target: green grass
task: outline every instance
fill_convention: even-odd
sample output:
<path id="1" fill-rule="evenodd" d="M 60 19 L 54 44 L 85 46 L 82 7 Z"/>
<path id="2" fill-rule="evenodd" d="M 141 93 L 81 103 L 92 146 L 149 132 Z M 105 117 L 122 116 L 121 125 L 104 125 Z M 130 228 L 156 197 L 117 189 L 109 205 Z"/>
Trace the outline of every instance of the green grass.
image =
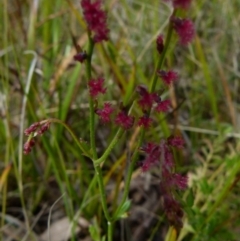
<path id="1" fill-rule="evenodd" d="M 24 1 L 20 0 L 11 2 L 4 0 L 0 3 L 0 28 L 2 37 L 0 41 L 0 183 L 1 223 L 0 240 L 6 240 L 8 228 L 14 228 L 15 240 L 27 240 L 27 235 L 32 240 L 47 228 L 47 221 L 40 215 L 37 222 L 36 218 L 42 209 L 46 217 L 57 198 L 62 197 L 57 203 L 61 210 L 61 215 L 71 217 L 82 216 L 91 223 L 95 223 L 92 232 L 106 232 L 105 220 L 100 204 L 99 190 L 93 176 L 94 170 L 90 159 L 83 155 L 67 130 L 58 125 L 52 124 L 49 132 L 37 140 L 36 146 L 30 156 L 23 155 L 22 146 L 26 139 L 22 131 L 34 122 L 50 118 L 58 118 L 69 125 L 78 138 L 89 144 L 88 100 L 86 84 L 85 67 L 73 62 L 74 49 L 73 38 L 86 50 L 87 40 L 80 8 L 79 1 Z M 195 2 L 187 13 L 179 12 L 182 17 L 186 15 L 194 19 L 197 35 L 191 46 L 182 48 L 176 41 L 172 41 L 163 69 L 175 68 L 180 74 L 181 78 L 175 87 L 164 93 L 164 98 L 169 97 L 179 107 L 175 112 L 168 115 L 159 115 L 155 120 L 156 128 L 146 134 L 149 140 L 158 141 L 160 137 L 175 133 L 181 133 L 186 141 L 186 151 L 178 154 L 178 170 L 189 175 L 189 188 L 183 195 L 186 214 L 183 227 L 177 239 L 170 228 L 166 240 L 217 240 L 238 240 L 239 234 L 238 228 L 240 223 L 239 206 L 240 145 L 239 62 L 240 19 L 239 14 L 240 3 L 236 0 L 214 1 L 200 0 Z M 135 1 L 109 1 L 104 2 L 109 16 L 108 20 L 112 41 L 96 47 L 93 58 L 93 76 L 104 76 L 108 90 L 106 99 L 117 104 L 130 102 L 132 90 L 139 84 L 149 85 L 157 58 L 155 47 L 155 38 L 160 33 L 166 34 L 167 17 L 171 14 L 168 6 L 158 0 L 154 0 L 149 3 L 143 0 Z M 110 210 L 116 208 L 118 194 L 122 191 L 122 183 L 125 173 L 129 151 L 138 140 L 138 136 L 130 136 L 138 132 L 126 133 L 129 143 L 120 142 L 108 159 L 103 170 Z M 102 153 L 112 138 L 114 126 L 103 126 L 99 122 L 96 134 L 98 152 Z M 159 207 L 154 214 L 157 221 L 150 224 L 149 229 L 164 236 L 167 224 Z M 14 225 L 9 216 L 16 218 L 25 228 L 24 235 L 17 234 L 18 226 Z M 122 230 L 126 230 L 127 221 L 123 219 Z M 154 234 L 150 234 L 145 240 L 154 240 Z M 156 84 L 158 89 L 162 88 L 160 81 Z M 136 169 L 134 180 L 139 176 Z M 152 183 L 155 174 L 150 175 Z M 77 225 L 73 225 L 72 233 Z"/>

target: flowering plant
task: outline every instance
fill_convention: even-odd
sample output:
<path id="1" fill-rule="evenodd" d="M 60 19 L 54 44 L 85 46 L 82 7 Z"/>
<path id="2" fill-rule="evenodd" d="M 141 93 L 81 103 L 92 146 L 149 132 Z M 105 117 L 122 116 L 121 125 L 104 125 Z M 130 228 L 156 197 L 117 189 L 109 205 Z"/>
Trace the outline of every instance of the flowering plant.
<path id="1" fill-rule="evenodd" d="M 195 34 L 194 25 L 190 19 L 181 19 L 178 15 L 178 8 L 186 9 L 190 7 L 191 0 L 174 0 L 170 3 L 173 7 L 173 11 L 169 19 L 169 23 L 166 38 L 159 34 L 156 40 L 156 51 L 158 51 L 159 59 L 155 67 L 149 86 L 140 85 L 136 86 L 133 96 L 128 102 L 119 106 L 115 106 L 108 101 L 100 105 L 99 96 L 104 96 L 107 92 L 105 85 L 105 79 L 101 76 L 93 76 L 92 67 L 92 59 L 95 45 L 100 44 L 104 41 L 108 41 L 110 37 L 110 33 L 107 24 L 107 15 L 100 0 L 82 0 L 81 5 L 88 35 L 88 47 L 86 51 L 81 51 L 74 56 L 75 60 L 86 66 L 86 73 L 89 101 L 89 138 L 90 146 L 89 148 L 80 141 L 66 124 L 56 119 L 49 119 L 35 123 L 25 130 L 28 139 L 24 146 L 24 153 L 28 154 L 35 144 L 35 136 L 44 134 L 50 127 L 50 123 L 59 123 L 65 126 L 74 138 L 81 150 L 83 154 L 91 159 L 95 172 L 93 180 L 97 180 L 100 192 L 103 211 L 106 219 L 108 228 L 107 235 L 108 241 L 113 240 L 113 233 L 114 223 L 125 215 L 129 207 L 129 202 L 128 197 L 133 171 L 139 165 L 143 173 L 158 165 L 159 169 L 160 183 L 159 185 L 162 193 L 163 205 L 166 216 L 170 224 L 179 230 L 182 226 L 183 209 L 176 195 L 176 190 L 182 190 L 187 188 L 187 177 L 175 172 L 174 149 L 184 149 L 184 142 L 181 136 L 171 136 L 166 139 L 161 139 L 156 143 L 146 140 L 146 132 L 151 128 L 155 128 L 154 116 L 158 113 L 165 113 L 171 111 L 171 101 L 167 99 L 162 99 L 158 90 L 158 84 L 161 79 L 165 89 L 170 87 L 179 79 L 179 74 L 172 70 L 163 70 L 164 62 L 174 30 L 179 38 L 179 43 L 184 46 L 191 42 Z M 107 160 L 112 151 L 123 137 L 124 132 L 130 132 L 134 127 L 139 128 L 139 138 L 131 154 L 130 166 L 127 171 L 123 194 L 120 201 L 115 209 L 110 211 L 108 206 L 102 171 L 103 165 Z M 98 154 L 96 142 L 96 121 L 97 117 L 103 124 L 111 123 L 117 127 L 116 131 L 112 139 L 102 155 Z M 138 109 L 139 117 L 134 113 L 134 109 Z M 144 154 L 144 159 L 140 160 L 140 153 Z"/>

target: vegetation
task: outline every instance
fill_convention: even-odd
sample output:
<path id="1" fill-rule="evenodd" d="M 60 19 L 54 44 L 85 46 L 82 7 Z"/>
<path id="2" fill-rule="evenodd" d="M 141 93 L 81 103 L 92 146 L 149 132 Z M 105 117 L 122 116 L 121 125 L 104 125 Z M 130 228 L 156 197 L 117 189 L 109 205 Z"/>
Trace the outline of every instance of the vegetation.
<path id="1" fill-rule="evenodd" d="M 87 27 L 79 1 L 72 0 L 38 1 L 17 0 L 13 1 L 1 0 L 0 5 L 1 28 L 0 51 L 0 115 L 0 205 L 1 209 L 0 240 L 120 240 L 213 241 L 238 240 L 240 220 L 239 208 L 240 150 L 239 49 L 240 37 L 238 31 L 240 2 L 236 0 L 215 1 L 195 0 L 188 9 L 178 9 L 174 14 L 179 17 L 192 19 L 196 33 L 190 45 L 182 46 L 176 33 L 172 32 L 169 39 L 169 19 L 174 10 L 169 2 L 156 0 L 149 1 L 141 0 L 105 0 L 103 6 L 107 13 L 107 26 L 109 30 L 109 40 L 94 44 L 89 41 L 90 31 L 86 31 Z M 181 137 L 184 141 L 184 148 L 173 148 L 174 172 L 188 177 L 188 187 L 181 191 L 171 190 L 178 205 L 185 212 L 179 226 L 169 217 L 164 200 L 164 192 L 161 168 L 152 166 L 146 173 L 143 167 L 146 156 L 143 151 L 147 142 L 159 143 L 161 139 L 170 141 L 169 136 Z M 144 131 L 142 126 L 137 126 L 137 120 L 144 112 L 149 118 L 150 110 L 142 110 L 139 101 L 143 84 L 152 93 L 156 92 L 163 100 L 170 99 L 171 111 L 152 114 L 152 127 Z M 103 123 L 99 117 L 105 103 L 110 103 L 117 113 L 121 110 L 127 110 L 130 116 L 135 116 L 135 124 L 120 120 Z M 162 57 L 161 69 L 178 71 L 179 78 L 168 88 L 156 74 L 156 67 Z M 104 85 L 94 93 L 88 80 L 97 80 L 104 77 Z M 162 33 L 167 53 L 157 51 L 156 40 Z M 85 50 L 87 57 L 79 62 L 73 60 L 84 57 Z"/>

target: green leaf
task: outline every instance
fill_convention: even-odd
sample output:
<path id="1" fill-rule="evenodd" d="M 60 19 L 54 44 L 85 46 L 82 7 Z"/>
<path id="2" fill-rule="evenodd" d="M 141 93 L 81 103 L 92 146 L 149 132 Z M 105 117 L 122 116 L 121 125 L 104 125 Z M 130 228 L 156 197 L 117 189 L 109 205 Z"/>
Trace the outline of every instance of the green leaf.
<path id="1" fill-rule="evenodd" d="M 103 236 L 101 240 L 102 241 L 106 241 L 106 236 Z"/>
<path id="2" fill-rule="evenodd" d="M 204 178 L 200 181 L 199 186 L 200 184 L 200 188 L 203 194 L 208 195 L 212 193 L 214 187 L 208 183 L 207 179 L 205 178 Z"/>
<path id="3" fill-rule="evenodd" d="M 114 216 L 114 220 L 115 218 L 116 220 L 122 218 L 126 218 L 128 216 L 127 212 L 129 209 L 131 205 L 131 200 L 126 200 L 128 201 L 125 201 L 123 205 L 118 209 Z"/>
<path id="4" fill-rule="evenodd" d="M 96 229 L 98 229 L 95 225 L 91 225 L 89 228 L 89 230 L 91 237 L 94 241 L 100 241 L 101 240 L 99 236 L 98 230 Z"/>
<path id="5" fill-rule="evenodd" d="M 100 230 L 96 219 L 95 217 L 93 223 L 89 228 L 89 230 L 91 238 L 95 241 L 101 241 L 101 239 Z"/>

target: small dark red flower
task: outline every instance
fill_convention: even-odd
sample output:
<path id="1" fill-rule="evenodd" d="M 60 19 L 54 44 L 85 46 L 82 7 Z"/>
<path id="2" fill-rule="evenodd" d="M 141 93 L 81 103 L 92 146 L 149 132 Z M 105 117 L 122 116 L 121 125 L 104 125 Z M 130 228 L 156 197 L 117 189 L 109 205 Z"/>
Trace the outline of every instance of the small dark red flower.
<path id="1" fill-rule="evenodd" d="M 108 40 L 109 29 L 107 27 L 107 18 L 106 14 L 101 8 L 101 1 L 99 0 L 94 1 L 96 2 L 91 2 L 91 0 L 82 0 L 81 3 L 81 5 L 83 9 L 83 14 L 86 21 L 89 29 L 95 33 L 93 34 L 95 34 L 93 38 L 94 42 L 100 42 L 104 40 Z"/>
<path id="2" fill-rule="evenodd" d="M 170 137 L 169 137 L 167 141 L 168 145 L 179 148 L 179 149 L 184 148 L 184 140 L 179 136 L 172 136 Z"/>
<path id="3" fill-rule="evenodd" d="M 41 123 L 42 122 L 37 122 L 33 124 L 28 128 L 24 131 L 24 134 L 28 136 L 33 133 L 35 134 L 33 135 L 41 135 L 48 130 L 50 126 L 50 122 L 48 120 L 47 122 Z"/>
<path id="4" fill-rule="evenodd" d="M 38 130 L 37 133 L 39 135 L 45 134 L 43 133 L 45 132 L 49 129 L 50 125 L 50 122 L 47 122 L 42 125 L 41 126 Z"/>
<path id="5" fill-rule="evenodd" d="M 75 55 L 74 54 L 74 59 L 75 61 L 79 61 L 79 62 L 83 63 L 85 59 L 86 60 L 87 59 L 87 55 L 86 51 L 81 51 L 83 52 L 80 52 Z"/>
<path id="6" fill-rule="evenodd" d="M 99 79 L 94 79 L 90 80 L 88 84 L 89 86 L 89 90 L 91 97 L 96 98 L 100 93 L 104 94 L 106 92 L 106 88 L 103 87 L 104 79 L 102 78 L 97 78 Z"/>
<path id="7" fill-rule="evenodd" d="M 138 85 L 136 88 L 136 92 L 141 96 L 142 96 L 148 93 L 147 88 L 143 85 Z"/>
<path id="8" fill-rule="evenodd" d="M 40 124 L 41 123 L 37 122 L 35 123 L 34 123 L 29 127 L 26 129 L 25 128 L 24 134 L 28 136 L 32 133 L 37 132 L 35 131 L 39 128 Z"/>
<path id="9" fill-rule="evenodd" d="M 172 18 L 173 27 L 177 33 L 179 37 L 180 41 L 180 42 L 182 45 L 186 45 L 190 43 L 193 39 L 195 35 L 195 30 L 193 22 L 189 19 L 182 19 L 174 17 L 175 18 Z"/>
<path id="10" fill-rule="evenodd" d="M 163 40 L 163 36 L 161 35 L 159 35 L 156 40 L 157 50 L 160 55 L 163 51 L 164 47 Z"/>
<path id="11" fill-rule="evenodd" d="M 115 123 L 120 126 L 126 130 L 130 129 L 133 126 L 134 122 L 134 117 L 130 116 L 129 117 L 125 111 L 122 111 L 118 113 L 115 119 Z"/>
<path id="12" fill-rule="evenodd" d="M 157 73 L 159 76 L 163 81 L 166 85 L 170 85 L 175 81 L 178 79 L 178 74 L 175 72 L 171 70 L 169 71 L 158 70 Z"/>
<path id="13" fill-rule="evenodd" d="M 150 142 L 148 142 L 148 143 L 144 145 L 144 146 L 140 148 L 140 150 L 146 152 L 148 154 L 150 154 L 153 150 L 153 149 L 157 148 L 158 145 L 154 143 Z"/>
<path id="14" fill-rule="evenodd" d="M 159 145 L 152 143 L 148 143 L 143 147 L 140 149 L 144 151 L 148 154 L 147 155 L 145 159 L 141 164 L 141 168 L 143 172 L 145 172 L 149 170 L 152 166 L 157 164 L 158 163 L 159 163 L 161 156 L 161 150 Z"/>
<path id="15" fill-rule="evenodd" d="M 164 145 L 164 152 L 165 164 L 167 168 L 172 168 L 174 165 L 173 159 L 173 155 L 172 153 L 167 146 L 168 145 Z"/>
<path id="16" fill-rule="evenodd" d="M 149 128 L 151 125 L 153 121 L 151 118 L 145 115 L 141 117 L 140 117 L 138 121 L 138 125 L 141 126 L 143 126 L 145 128 Z"/>
<path id="17" fill-rule="evenodd" d="M 109 103 L 104 103 L 104 105 L 103 109 L 98 109 L 95 111 L 97 115 L 99 115 L 100 118 L 102 122 L 106 123 L 110 122 L 110 115 L 113 113 L 114 109 L 113 109 L 111 104 Z"/>
<path id="18" fill-rule="evenodd" d="M 172 154 L 172 150 L 169 147 L 166 141 L 164 140 L 162 140 L 160 145 L 159 147 L 162 154 L 161 158 L 161 162 L 162 161 L 164 166 L 168 169 L 170 170 L 173 166 L 174 168 L 174 161 L 173 161 L 174 159 Z"/>
<path id="19" fill-rule="evenodd" d="M 35 144 L 35 141 L 32 139 L 28 140 L 24 145 L 23 149 L 23 153 L 27 155 L 28 154 L 31 152 L 32 148 Z"/>
<path id="20" fill-rule="evenodd" d="M 139 101 L 138 102 L 138 103 L 141 107 L 143 110 L 147 110 L 151 108 L 154 102 L 155 102 L 159 101 L 160 97 L 155 93 L 149 93 L 145 87 L 140 85 L 141 86 L 138 86 L 136 91 L 139 93 L 140 97 Z"/>
<path id="21" fill-rule="evenodd" d="M 155 109 L 157 112 L 165 112 L 169 111 L 171 103 L 170 100 L 163 100 L 165 101 L 161 101 L 160 104 L 159 102 Z"/>
<path id="22" fill-rule="evenodd" d="M 159 158 L 157 158 L 157 156 L 153 154 L 152 155 L 148 155 L 144 161 L 142 162 L 141 167 L 142 171 L 144 172 L 148 171 L 151 167 L 155 165 L 159 162 Z"/>
<path id="23" fill-rule="evenodd" d="M 187 176 L 183 176 L 177 173 L 173 173 L 171 178 L 172 180 L 171 179 L 172 185 L 173 185 L 181 190 L 183 190 L 187 188 L 188 180 Z"/>
<path id="24" fill-rule="evenodd" d="M 183 226 L 182 221 L 183 214 L 184 214 L 180 204 L 176 201 L 171 193 L 167 193 L 163 196 L 164 210 L 166 214 L 167 218 L 171 225 L 175 226 L 176 228 L 180 228 Z"/>

